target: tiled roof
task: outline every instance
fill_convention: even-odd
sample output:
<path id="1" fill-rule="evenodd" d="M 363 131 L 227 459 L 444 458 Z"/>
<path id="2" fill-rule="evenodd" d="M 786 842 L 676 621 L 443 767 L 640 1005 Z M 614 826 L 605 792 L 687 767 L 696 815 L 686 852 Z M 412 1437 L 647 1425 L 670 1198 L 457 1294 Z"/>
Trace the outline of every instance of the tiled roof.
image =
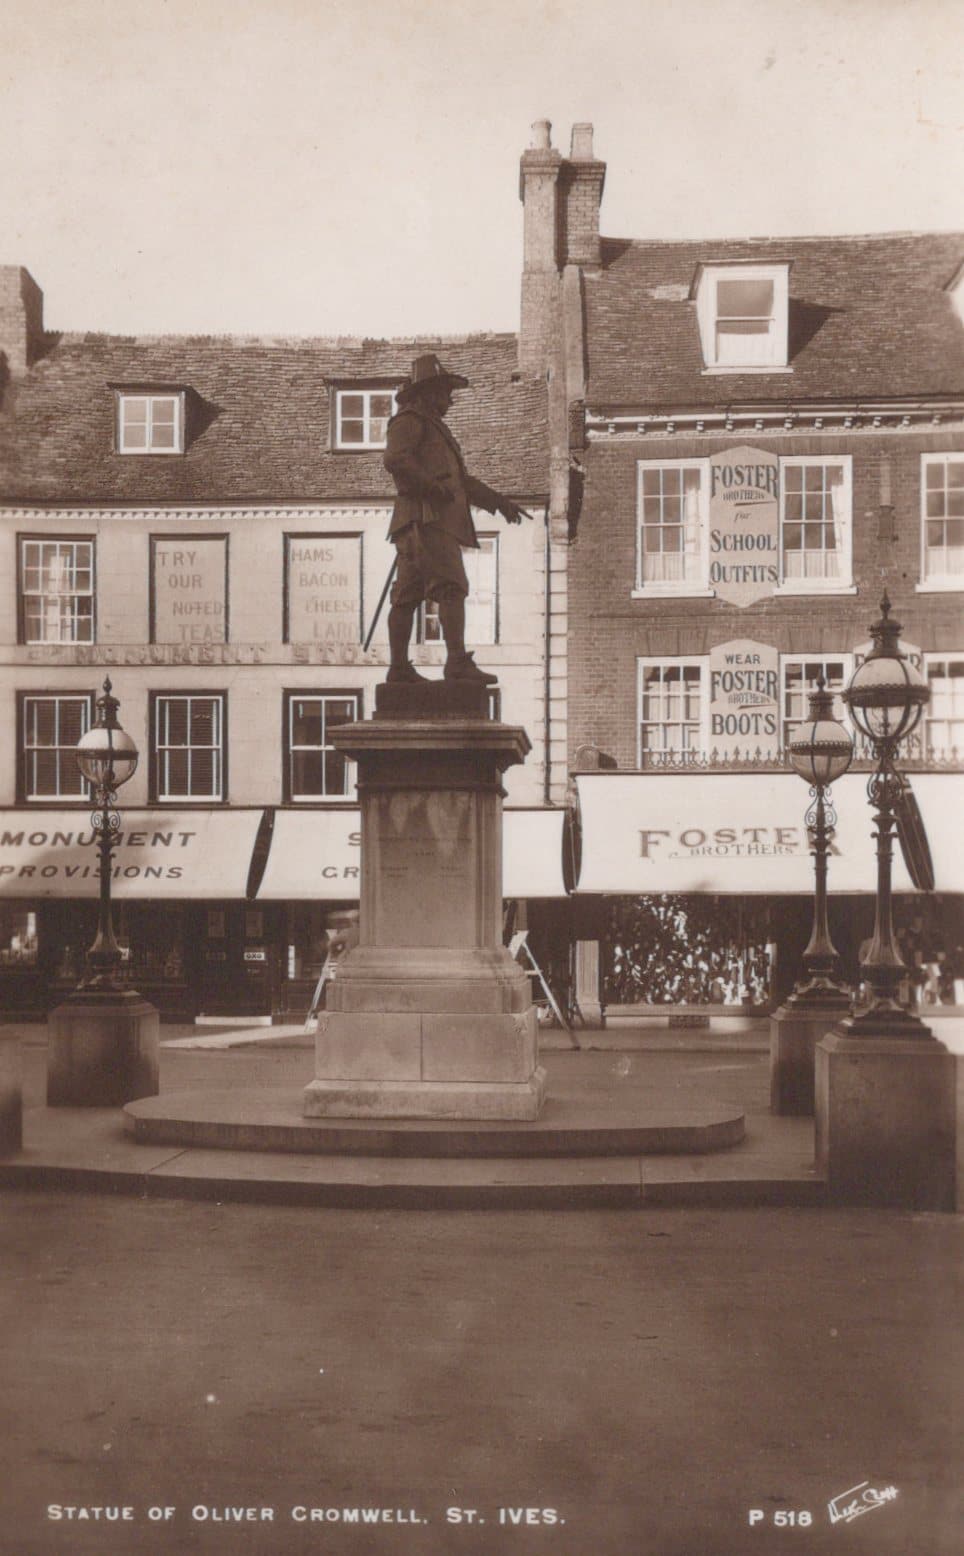
<path id="1" fill-rule="evenodd" d="M 964 329 L 945 289 L 964 259 L 964 234 L 941 234 L 678 242 L 603 240 L 603 268 L 585 281 L 588 366 L 587 402 L 594 407 L 719 406 L 738 401 L 762 402 L 954 395 L 964 393 Z M 749 259 L 767 263 L 790 259 L 790 374 L 703 374 L 695 301 L 688 299 L 698 264 Z"/>
<path id="2" fill-rule="evenodd" d="M 0 501 L 128 504 L 234 502 L 328 502 L 390 499 L 394 490 L 378 452 L 341 453 L 330 450 L 331 382 L 406 377 L 415 354 L 435 350 L 445 365 L 469 378 L 472 387 L 457 394 L 449 418 L 472 473 L 505 492 L 534 498 L 548 489 L 547 393 L 543 381 L 515 380 L 517 337 L 505 334 L 411 341 L 260 340 L 182 337 L 136 338 L 67 334 L 47 337 L 48 349 L 23 378 L 7 383 L 0 412 Z M 188 447 L 183 455 L 134 457 L 114 453 L 114 386 L 180 385 L 190 390 Z"/>

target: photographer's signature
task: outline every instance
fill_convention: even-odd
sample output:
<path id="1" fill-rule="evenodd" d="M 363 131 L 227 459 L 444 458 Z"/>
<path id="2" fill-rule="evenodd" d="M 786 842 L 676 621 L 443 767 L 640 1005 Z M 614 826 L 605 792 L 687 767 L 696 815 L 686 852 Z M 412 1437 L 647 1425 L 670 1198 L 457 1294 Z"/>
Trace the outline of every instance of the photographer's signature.
<path id="1" fill-rule="evenodd" d="M 851 1522 L 859 1516 L 895 1500 L 899 1494 L 896 1487 L 888 1486 L 882 1489 L 874 1489 L 867 1480 L 861 1483 L 836 1497 L 827 1505 L 831 1524 L 842 1522 Z"/>

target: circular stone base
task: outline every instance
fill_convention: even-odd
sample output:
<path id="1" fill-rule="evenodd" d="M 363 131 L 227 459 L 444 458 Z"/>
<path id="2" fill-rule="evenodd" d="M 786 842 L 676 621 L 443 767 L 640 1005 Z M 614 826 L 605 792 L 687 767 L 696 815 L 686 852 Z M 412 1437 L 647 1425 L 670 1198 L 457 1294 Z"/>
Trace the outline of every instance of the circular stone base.
<path id="1" fill-rule="evenodd" d="M 294 1152 L 310 1154 L 422 1157 L 515 1157 L 655 1155 L 708 1153 L 736 1145 L 744 1139 L 744 1113 L 731 1105 L 703 1102 L 693 1105 L 651 1097 L 645 1110 L 633 1098 L 596 1099 L 575 1094 L 550 1095 L 539 1118 L 530 1122 L 304 1118 L 304 1089 L 234 1089 L 218 1091 L 184 1091 L 133 1102 L 124 1108 L 124 1129 L 137 1142 L 239 1150 Z"/>

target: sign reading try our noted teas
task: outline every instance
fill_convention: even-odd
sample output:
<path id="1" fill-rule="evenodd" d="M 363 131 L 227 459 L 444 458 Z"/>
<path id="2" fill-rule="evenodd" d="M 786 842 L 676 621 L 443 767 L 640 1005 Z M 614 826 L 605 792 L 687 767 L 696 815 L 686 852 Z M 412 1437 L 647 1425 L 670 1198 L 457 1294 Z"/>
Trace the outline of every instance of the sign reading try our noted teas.
<path id="1" fill-rule="evenodd" d="M 709 526 L 709 582 L 718 597 L 742 608 L 772 593 L 779 580 L 779 462 L 773 454 L 747 446 L 737 446 L 713 455 L 710 459 Z"/>
<path id="2" fill-rule="evenodd" d="M 153 542 L 152 609 L 153 624 L 152 641 L 156 644 L 188 645 L 224 643 L 227 638 L 226 625 L 227 543 L 224 537 L 195 537 L 182 539 L 155 537 Z"/>

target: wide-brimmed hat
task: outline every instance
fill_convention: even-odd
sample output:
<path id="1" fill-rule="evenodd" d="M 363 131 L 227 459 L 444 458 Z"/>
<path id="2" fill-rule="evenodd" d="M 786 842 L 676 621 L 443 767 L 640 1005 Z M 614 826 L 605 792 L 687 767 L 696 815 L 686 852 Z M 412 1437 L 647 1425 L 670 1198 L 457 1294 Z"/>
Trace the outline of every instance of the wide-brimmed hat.
<path id="1" fill-rule="evenodd" d="M 469 381 L 462 375 L 450 372 L 443 367 L 438 357 L 433 353 L 424 353 L 413 360 L 410 377 L 403 381 L 397 393 L 397 403 L 403 403 L 426 385 L 432 383 L 443 383 L 454 389 L 469 387 Z"/>

